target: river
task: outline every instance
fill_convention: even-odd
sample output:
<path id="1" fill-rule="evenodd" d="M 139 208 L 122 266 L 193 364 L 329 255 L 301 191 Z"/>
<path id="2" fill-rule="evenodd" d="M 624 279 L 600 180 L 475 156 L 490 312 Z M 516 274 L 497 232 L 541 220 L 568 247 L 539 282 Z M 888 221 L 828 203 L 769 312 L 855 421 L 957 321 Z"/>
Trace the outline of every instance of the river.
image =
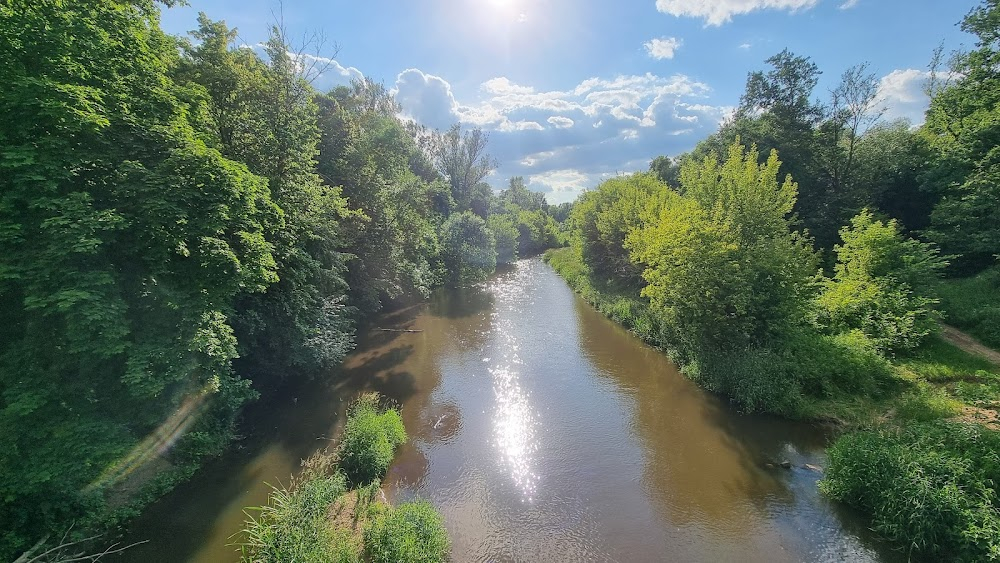
<path id="1" fill-rule="evenodd" d="M 804 465 L 823 466 L 829 436 L 820 428 L 770 417 L 743 415 L 683 377 L 669 360 L 593 310 L 539 259 L 528 259 L 479 287 L 439 291 L 429 302 L 382 317 L 379 326 L 416 332 L 373 331 L 361 336 L 357 350 L 330 376 L 284 389 L 247 412 L 241 444 L 146 510 L 131 526 L 128 540 L 150 539 L 118 559 L 137 563 L 239 561 L 232 545 L 244 519 L 243 507 L 265 503 L 270 483 L 286 482 L 304 456 L 330 445 L 343 420 L 344 404 L 361 390 L 374 389 L 399 402 L 410 440 L 400 451 L 384 483 L 391 500 L 425 497 L 442 511 L 453 543 L 453 561 L 741 561 L 896 561 L 898 556 L 873 539 L 857 516 L 819 496 L 816 485 L 822 474 Z M 767 465 L 787 460 L 791 469 Z"/>

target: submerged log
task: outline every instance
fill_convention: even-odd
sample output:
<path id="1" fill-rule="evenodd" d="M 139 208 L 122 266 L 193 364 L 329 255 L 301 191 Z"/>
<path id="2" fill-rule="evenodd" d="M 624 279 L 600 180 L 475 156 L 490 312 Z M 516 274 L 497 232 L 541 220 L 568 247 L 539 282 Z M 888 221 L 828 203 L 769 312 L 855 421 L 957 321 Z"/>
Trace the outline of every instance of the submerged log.
<path id="1" fill-rule="evenodd" d="M 393 332 L 414 333 L 423 332 L 423 330 L 413 329 L 403 329 L 381 328 L 376 329 L 380 331 Z"/>

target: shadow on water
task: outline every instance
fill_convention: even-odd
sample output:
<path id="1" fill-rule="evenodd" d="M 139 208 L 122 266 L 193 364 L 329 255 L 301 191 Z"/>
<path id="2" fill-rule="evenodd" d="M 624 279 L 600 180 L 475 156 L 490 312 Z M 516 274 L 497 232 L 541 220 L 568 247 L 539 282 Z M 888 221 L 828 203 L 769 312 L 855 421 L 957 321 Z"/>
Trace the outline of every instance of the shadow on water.
<path id="1" fill-rule="evenodd" d="M 377 391 L 400 403 L 409 400 L 417 391 L 414 375 L 402 366 L 415 354 L 414 333 L 379 331 L 378 327 L 411 328 L 424 307 L 417 305 L 382 315 L 372 329 L 359 335 L 358 351 L 350 355 L 341 366 L 313 379 L 290 380 L 263 392 L 263 399 L 245 407 L 238 430 L 244 437 L 218 458 L 207 461 L 197 474 L 151 505 L 130 525 L 125 542 L 149 541 L 109 560 L 142 563 L 189 561 L 238 561 L 234 545 L 240 538 L 231 536 L 242 528 L 244 507 L 266 503 L 269 485 L 285 484 L 299 468 L 302 460 L 335 444 L 332 439 L 343 423 L 346 406 L 359 393 L 370 390 Z"/>
<path id="2" fill-rule="evenodd" d="M 667 358 L 577 299 L 576 308 L 581 345 L 600 375 L 635 401 L 630 427 L 644 445 L 643 486 L 664 522 L 670 527 L 712 529 L 712 533 L 748 546 L 747 556 L 754 551 L 773 553 L 775 560 L 799 558 L 808 553 L 808 560 L 898 560 L 897 554 L 881 543 L 854 512 L 820 496 L 817 486 L 831 435 L 829 429 L 770 416 L 741 414 L 725 400 L 702 389 L 682 375 Z M 787 460 L 792 467 L 785 469 L 779 464 Z M 705 545 L 702 554 L 711 553 L 711 546 Z"/>
<path id="3" fill-rule="evenodd" d="M 458 319 L 486 314 L 492 310 L 494 302 L 494 296 L 481 283 L 474 286 L 454 288 L 449 290 L 436 292 L 432 297 L 428 305 L 428 313 L 433 316 L 451 319 Z"/>

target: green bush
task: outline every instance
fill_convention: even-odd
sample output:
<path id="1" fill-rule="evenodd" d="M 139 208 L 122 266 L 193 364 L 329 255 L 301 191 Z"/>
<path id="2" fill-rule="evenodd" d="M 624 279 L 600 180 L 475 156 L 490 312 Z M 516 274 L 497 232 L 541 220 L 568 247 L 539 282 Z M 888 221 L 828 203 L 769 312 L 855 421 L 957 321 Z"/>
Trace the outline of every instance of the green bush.
<path id="1" fill-rule="evenodd" d="M 451 283 L 455 285 L 466 285 L 484 280 L 495 271 L 497 260 L 496 242 L 493 233 L 488 229 L 485 221 L 471 212 L 453 213 L 441 226 L 440 240 L 442 248 L 442 258 L 451 278 Z"/>
<path id="2" fill-rule="evenodd" d="M 340 466 L 350 483 L 361 485 L 382 479 L 392 462 L 396 448 L 406 442 L 407 436 L 400 415 L 395 409 L 382 409 L 379 405 L 379 396 L 373 392 L 362 396 L 351 406 L 339 449 Z"/>
<path id="3" fill-rule="evenodd" d="M 372 563 L 389 563 L 410 562 L 433 563 L 446 561 L 450 547 L 450 542 L 441 516 L 428 501 L 419 500 L 402 504 L 395 508 L 389 508 L 378 514 L 364 532 L 365 554 Z"/>
<path id="4" fill-rule="evenodd" d="M 902 236 L 898 222 L 893 220 L 886 223 L 875 219 L 870 211 L 864 210 L 851 220 L 851 225 L 839 231 L 844 244 L 835 246 L 837 257 L 834 279 L 826 280 L 823 291 L 817 300 L 820 324 L 835 332 L 856 329 L 863 331 L 883 352 L 916 349 L 936 328 L 940 315 L 936 308 L 938 301 L 930 294 L 945 263 L 934 246 Z"/>
<path id="5" fill-rule="evenodd" d="M 948 422 L 914 424 L 904 429 L 881 429 L 858 432 L 841 437 L 829 450 L 829 467 L 820 487 L 825 494 L 862 510 L 871 516 L 874 530 L 902 547 L 912 556 L 937 560 L 962 561 L 982 561 L 1000 559 L 1000 508 L 996 487 L 1000 480 L 1000 433 L 976 425 Z"/>
<path id="6" fill-rule="evenodd" d="M 489 216 L 486 223 L 487 227 L 494 237 L 497 256 L 496 260 L 498 264 L 510 264 L 517 260 L 518 256 L 518 240 L 519 232 L 511 215 L 505 214 L 495 214 Z"/>
<path id="7" fill-rule="evenodd" d="M 1000 265 L 969 278 L 947 280 L 940 285 L 938 290 L 941 297 L 941 307 L 945 312 L 948 323 L 967 331 L 989 346 L 1000 348 Z"/>
<path id="8" fill-rule="evenodd" d="M 242 546 L 242 561 L 256 563 L 284 563 L 295 561 L 322 563 L 353 563 L 358 561 L 359 545 L 349 531 L 333 529 L 328 517 L 329 506 L 346 491 L 346 480 L 343 474 L 336 473 L 331 476 L 314 476 L 306 479 L 290 490 L 285 488 L 274 488 L 266 506 L 253 509 L 260 512 L 256 518 L 250 515 L 244 530 L 245 542 Z"/>

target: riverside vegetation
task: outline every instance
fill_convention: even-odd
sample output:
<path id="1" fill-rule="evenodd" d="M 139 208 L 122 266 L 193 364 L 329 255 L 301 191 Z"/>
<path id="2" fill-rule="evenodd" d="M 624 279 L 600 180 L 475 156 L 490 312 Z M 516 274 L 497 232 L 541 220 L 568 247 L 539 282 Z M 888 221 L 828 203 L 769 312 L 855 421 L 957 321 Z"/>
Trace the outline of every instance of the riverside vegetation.
<path id="1" fill-rule="evenodd" d="M 350 408 L 339 446 L 333 454 L 319 454 L 304 462 L 304 469 L 288 487 L 275 487 L 267 505 L 253 509 L 243 534 L 245 542 L 241 546 L 244 561 L 251 563 L 276 563 L 294 561 L 329 563 L 420 561 L 430 563 L 445 562 L 450 545 L 441 516 L 427 501 L 415 500 L 392 507 L 381 501 L 381 481 L 391 463 L 395 449 L 406 441 L 406 433 L 397 409 L 380 407 L 380 397 L 373 392 L 361 396 Z"/>
<path id="2" fill-rule="evenodd" d="M 655 158 L 648 172 L 609 179 L 577 200 L 568 219 L 571 247 L 547 252 L 546 259 L 590 304 L 671 356 L 689 377 L 743 409 L 835 423 L 843 433 L 831 448 L 822 492 L 870 514 L 873 529 L 915 559 L 969 561 L 1000 560 L 1000 435 L 996 424 L 1000 400 L 1000 367 L 950 345 L 937 335 L 940 321 L 952 321 L 993 346 L 1000 342 L 997 308 L 1000 237 L 996 118 L 1000 113 L 1000 1 L 988 0 L 962 20 L 962 28 L 977 37 L 976 49 L 953 55 L 949 72 L 942 72 L 939 52 L 932 63 L 931 103 L 923 126 L 880 122 L 876 78 L 862 65 L 848 70 L 826 104 L 811 99 L 820 70 L 807 58 L 785 51 L 767 60 L 771 70 L 751 73 L 739 108 L 719 131 L 679 158 Z"/>
<path id="3" fill-rule="evenodd" d="M 4 322 L 0 331 L 0 560 L 47 552 L 60 537 L 72 542 L 120 526 L 146 503 L 193 473 L 205 457 L 219 454 L 233 438 L 241 407 L 289 378 L 309 377 L 337 365 L 353 345 L 356 328 L 389 303 L 428 295 L 434 287 L 483 280 L 495 266 L 558 244 L 561 234 L 552 209 L 517 177 L 498 195 L 483 181 L 497 165 L 486 153 L 487 137 L 481 130 L 431 131 L 401 120 L 393 96 L 379 84 L 365 79 L 321 93 L 311 83 L 324 69 L 320 42 L 292 45 L 278 24 L 261 50 L 237 47 L 237 31 L 203 14 L 189 38 L 166 35 L 159 27 L 161 3 L 150 0 L 18 0 L 0 3 L 0 111 L 7 117 L 0 126 L 0 309 Z M 307 486 L 302 495 L 330 495 L 340 485 L 333 481 Z"/>

